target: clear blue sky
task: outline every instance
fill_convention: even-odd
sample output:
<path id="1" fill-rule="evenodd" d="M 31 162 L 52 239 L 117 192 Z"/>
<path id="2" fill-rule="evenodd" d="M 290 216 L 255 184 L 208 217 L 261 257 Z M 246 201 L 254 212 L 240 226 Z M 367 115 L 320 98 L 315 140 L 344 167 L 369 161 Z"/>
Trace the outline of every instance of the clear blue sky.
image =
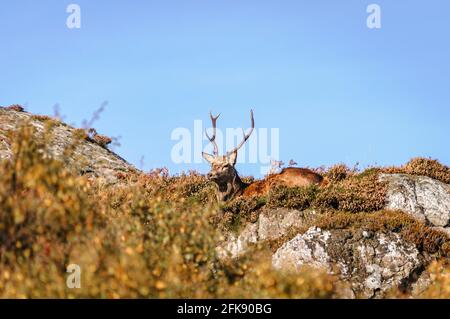
<path id="1" fill-rule="evenodd" d="M 329 165 L 337 162 L 388 165 L 401 164 L 416 156 L 432 157 L 450 165 L 450 4 L 449 0 L 371 0 L 258 1 L 208 0 L 153 1 L 95 0 L 17 0 L 0 2 L 0 105 L 25 104 L 30 112 L 52 114 L 54 105 L 59 104 L 67 122 L 79 125 L 105 100 L 109 104 L 95 126 L 99 132 L 112 136 L 121 136 L 119 154 L 137 166 L 144 155 L 145 169 L 166 166 L 174 173 L 189 169 L 208 170 L 207 164 L 176 165 L 171 159 L 171 131 L 177 127 L 193 128 L 193 120 L 208 119 L 209 110 L 222 113 L 221 127 L 238 127 L 249 123 L 248 109 L 254 108 L 257 127 L 280 128 L 280 155 L 283 160 L 295 159 L 301 166 Z M 366 6 L 374 2 L 381 6 L 382 29 L 374 30 L 366 28 Z M 75 2 L 81 6 L 81 29 L 66 28 L 66 6 Z M 241 173 L 259 175 L 258 164 L 241 164 L 238 168 Z"/>

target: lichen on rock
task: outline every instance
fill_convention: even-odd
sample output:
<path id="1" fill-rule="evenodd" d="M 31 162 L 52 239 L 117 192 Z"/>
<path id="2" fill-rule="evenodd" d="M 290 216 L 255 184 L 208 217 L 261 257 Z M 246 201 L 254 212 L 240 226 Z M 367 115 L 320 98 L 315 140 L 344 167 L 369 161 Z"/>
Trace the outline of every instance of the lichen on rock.
<path id="1" fill-rule="evenodd" d="M 418 176 L 402 174 L 380 174 L 380 181 L 388 181 L 387 200 L 386 208 L 394 210 L 402 210 L 412 215 L 413 217 L 437 227 L 450 227 L 450 185 L 449 185 L 426 176 Z"/>
<path id="2" fill-rule="evenodd" d="M 287 271 L 299 271 L 301 267 L 307 265 L 324 269 L 333 274 L 339 275 L 342 279 L 350 282 L 353 290 L 357 296 L 368 298 L 380 297 L 390 289 L 399 286 L 423 266 L 423 259 L 414 245 L 405 241 L 396 233 L 378 233 L 372 234 L 363 230 L 356 233 L 346 230 L 322 230 L 314 226 L 305 233 L 298 235 L 279 248 L 272 257 L 272 263 L 275 269 Z"/>

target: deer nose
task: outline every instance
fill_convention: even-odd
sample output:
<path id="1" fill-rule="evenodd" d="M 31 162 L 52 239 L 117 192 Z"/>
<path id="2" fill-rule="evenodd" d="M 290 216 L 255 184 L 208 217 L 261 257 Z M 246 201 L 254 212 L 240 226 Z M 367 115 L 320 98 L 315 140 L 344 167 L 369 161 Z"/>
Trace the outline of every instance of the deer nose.
<path id="1" fill-rule="evenodd" d="M 213 172 L 209 172 L 207 175 L 207 179 L 210 180 L 214 180 L 217 176 L 217 174 Z"/>

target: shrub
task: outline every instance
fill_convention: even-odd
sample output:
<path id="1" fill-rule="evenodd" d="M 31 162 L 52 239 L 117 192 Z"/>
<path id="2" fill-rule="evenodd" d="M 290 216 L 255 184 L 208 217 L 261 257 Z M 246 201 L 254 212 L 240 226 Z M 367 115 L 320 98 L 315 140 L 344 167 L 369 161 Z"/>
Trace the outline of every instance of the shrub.
<path id="1" fill-rule="evenodd" d="M 33 115 L 30 117 L 34 120 L 42 121 L 42 122 L 54 120 L 56 120 L 47 115 Z"/>
<path id="2" fill-rule="evenodd" d="M 400 167 L 389 167 L 384 169 L 384 172 L 389 173 L 401 173 L 415 175 L 427 176 L 441 181 L 445 183 L 450 184 L 450 168 L 445 165 L 440 163 L 436 160 L 424 158 L 414 158 L 404 165 Z"/>
<path id="3" fill-rule="evenodd" d="M 308 208 L 311 206 L 320 189 L 314 185 L 307 187 L 299 187 L 291 188 L 284 186 L 279 186 L 271 189 L 267 197 L 267 205 L 272 208 L 277 207 L 283 207 L 301 210 Z"/>
<path id="4" fill-rule="evenodd" d="M 253 260 L 238 260 L 233 267 L 218 261 L 215 248 L 220 236 L 211 219 L 219 211 L 216 203 L 205 200 L 212 193 L 203 176 L 193 173 L 171 176 L 164 170 L 141 174 L 134 172 L 121 175 L 122 182 L 116 185 L 106 186 L 93 179 L 78 176 L 61 162 L 53 159 L 45 147 L 51 132 L 37 136 L 32 126 L 24 125 L 21 129 L 10 134 L 9 138 L 12 142 L 12 159 L 0 163 L 0 294 L 2 298 L 30 297 L 37 298 L 57 297 L 134 298 L 139 297 L 200 298 L 277 296 L 314 298 L 335 296 L 333 283 L 328 283 L 328 276 L 314 270 L 306 270 L 297 276 L 282 275 Z M 81 289 L 67 289 L 66 284 L 66 267 L 70 264 L 77 264 L 82 268 Z M 235 269 L 245 269 L 246 273 L 239 275 Z"/>
<path id="5" fill-rule="evenodd" d="M 11 105 L 7 107 L 5 107 L 5 109 L 10 110 L 12 110 L 18 112 L 24 112 L 24 107 L 18 104 L 14 104 L 12 105 Z"/>
<path id="6" fill-rule="evenodd" d="M 372 171 L 367 172 L 365 171 L 360 174 L 355 175 L 334 183 L 330 183 L 327 187 L 325 187 L 318 193 L 313 205 L 319 208 L 328 209 L 334 209 L 353 212 L 368 212 L 380 210 L 384 208 L 387 188 L 386 189 L 386 184 L 378 181 L 378 171 Z"/>
<path id="7" fill-rule="evenodd" d="M 337 164 L 331 167 L 323 173 L 323 176 L 327 178 L 331 182 L 339 182 L 356 173 L 355 169 L 353 170 L 349 168 L 344 164 Z"/>
<path id="8" fill-rule="evenodd" d="M 296 273 L 290 273 L 274 271 L 270 261 L 270 256 L 267 256 L 265 250 L 257 249 L 239 260 L 232 265 L 228 264 L 226 268 L 232 284 L 226 290 L 221 293 L 226 298 L 298 298 L 305 299 L 312 298 L 316 299 L 321 298 L 341 298 L 345 285 L 339 282 L 337 278 L 326 273 L 326 271 L 305 266 Z"/>

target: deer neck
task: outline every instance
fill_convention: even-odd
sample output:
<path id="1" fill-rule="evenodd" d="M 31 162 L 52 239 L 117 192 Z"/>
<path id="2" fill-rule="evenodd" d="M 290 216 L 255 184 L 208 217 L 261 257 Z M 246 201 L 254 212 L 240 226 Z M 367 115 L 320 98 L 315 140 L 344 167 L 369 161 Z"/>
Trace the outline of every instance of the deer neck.
<path id="1" fill-rule="evenodd" d="M 232 199 L 237 196 L 240 196 L 248 185 L 241 180 L 237 173 L 236 173 L 233 179 L 221 184 L 216 184 L 217 188 L 217 197 L 219 201 L 224 202 Z"/>

